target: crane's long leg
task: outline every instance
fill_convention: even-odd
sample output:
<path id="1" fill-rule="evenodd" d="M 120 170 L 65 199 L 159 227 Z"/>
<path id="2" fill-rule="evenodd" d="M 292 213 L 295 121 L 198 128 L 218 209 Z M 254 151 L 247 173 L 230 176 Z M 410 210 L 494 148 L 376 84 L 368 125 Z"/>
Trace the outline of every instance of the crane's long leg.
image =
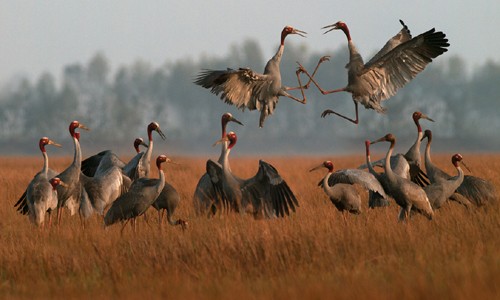
<path id="1" fill-rule="evenodd" d="M 296 88 L 285 87 L 280 93 L 281 96 L 285 96 L 287 97 L 303 104 L 307 104 L 307 100 L 304 92 L 303 87 L 301 83 L 300 75 L 301 71 L 297 70 L 296 75 L 300 86 L 297 88 L 300 88 L 302 96 L 302 99 L 300 99 L 292 95 L 287 92 L 289 90 L 298 89 Z"/>
<path id="2" fill-rule="evenodd" d="M 125 227 L 130 220 L 131 219 L 127 219 L 122 226 L 120 233 L 122 236 L 123 232 L 123 231 Z"/>
<path id="3" fill-rule="evenodd" d="M 328 61 L 330 57 L 331 56 L 325 56 L 321 57 L 317 65 L 314 70 L 312 75 L 310 77 L 308 82 L 304 85 L 303 86 L 299 77 L 299 73 L 302 71 L 296 72 L 298 79 L 299 86 L 295 87 L 287 87 L 286 90 L 290 90 L 305 89 L 303 88 L 308 89 L 312 81 L 311 77 L 314 78 L 320 65 L 325 61 Z M 300 65 L 301 65 L 298 61 L 297 63 Z"/>
<path id="4" fill-rule="evenodd" d="M 322 118 L 324 118 L 328 115 L 330 114 L 334 114 L 347 120 L 355 124 L 358 124 L 359 122 L 358 109 L 358 102 L 354 100 L 353 100 L 355 107 L 355 111 L 356 119 L 354 120 L 341 114 L 340 114 L 329 109 L 325 110 L 321 115 Z"/>
<path id="5" fill-rule="evenodd" d="M 313 75 L 310 75 L 304 67 L 299 63 L 298 64 L 299 66 L 297 72 L 300 73 L 305 73 L 320 91 L 323 95 L 325 95 L 333 93 L 346 91 L 346 87 L 332 90 L 323 90 L 319 85 L 314 79 L 314 72 Z"/>

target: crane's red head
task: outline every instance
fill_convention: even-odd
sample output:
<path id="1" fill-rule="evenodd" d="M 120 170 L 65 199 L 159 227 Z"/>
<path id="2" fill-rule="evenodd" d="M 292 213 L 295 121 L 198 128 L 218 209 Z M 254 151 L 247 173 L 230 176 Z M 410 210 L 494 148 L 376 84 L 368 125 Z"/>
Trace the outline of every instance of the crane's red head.
<path id="1" fill-rule="evenodd" d="M 159 134 L 162 139 L 165 140 L 165 136 L 161 130 L 159 124 L 156 122 L 152 122 L 148 125 L 147 129 L 148 137 L 151 142 L 152 140 L 152 132 L 155 131 Z"/>
<path id="2" fill-rule="evenodd" d="M 392 144 L 394 144 L 396 139 L 394 135 L 390 133 L 389 133 L 384 136 L 376 140 L 371 142 L 371 144 L 372 144 L 384 141 L 389 142 Z"/>
<path id="3" fill-rule="evenodd" d="M 428 139 L 428 143 L 431 143 L 432 141 L 432 131 L 428 129 L 424 131 L 424 134 L 421 140 L 421 141 L 425 139 L 426 138 Z"/>
<path id="4" fill-rule="evenodd" d="M 285 26 L 281 34 L 281 43 L 283 46 L 284 42 L 284 41 L 287 35 L 291 34 L 295 34 L 305 37 L 306 32 L 296 29 L 290 26 Z"/>
<path id="5" fill-rule="evenodd" d="M 462 155 L 457 153 L 452 156 L 452 163 L 457 169 L 459 163 L 463 163 L 462 164 L 470 173 L 471 171 L 468 167 L 463 161 L 463 159 Z"/>
<path id="6" fill-rule="evenodd" d="M 79 139 L 79 135 L 78 134 L 78 138 L 75 133 L 75 130 L 79 128 L 85 130 L 90 130 L 89 128 L 82 124 L 78 121 L 74 120 L 76 121 L 71 122 L 69 126 L 69 131 L 71 136 L 75 138 Z"/>
<path id="7" fill-rule="evenodd" d="M 141 152 L 140 151 L 139 146 L 141 145 L 147 148 L 148 148 L 148 145 L 144 143 L 143 139 L 141 138 L 136 138 L 134 141 L 134 147 L 137 153 Z"/>
<path id="8" fill-rule="evenodd" d="M 240 121 L 233 117 L 231 113 L 227 112 L 228 113 L 223 114 L 221 118 L 222 132 L 222 139 L 226 134 L 226 128 L 228 123 L 232 121 L 241 125 L 243 125 Z"/>
<path id="9" fill-rule="evenodd" d="M 333 24 L 322 27 L 322 29 L 329 29 L 323 33 L 325 34 L 333 30 L 338 30 L 338 29 L 342 30 L 345 34 L 348 40 L 352 40 L 351 39 L 348 27 L 347 26 L 343 21 L 339 21 Z"/>
<path id="10" fill-rule="evenodd" d="M 51 140 L 47 137 L 42 137 L 39 141 L 39 147 L 42 152 L 46 152 L 45 147 L 47 145 L 53 145 L 59 147 L 61 147 L 61 145 Z"/>
<path id="11" fill-rule="evenodd" d="M 67 186 L 60 178 L 56 177 L 55 177 L 51 179 L 50 178 L 49 182 L 51 185 L 54 191 L 55 189 L 56 191 L 56 189 L 59 185 L 64 187 L 68 187 Z"/>
<path id="12" fill-rule="evenodd" d="M 162 154 L 163 155 L 159 155 L 156 160 L 156 164 L 158 169 L 161 170 L 161 164 L 164 163 L 169 163 L 172 161 L 164 155 Z"/>
<path id="13" fill-rule="evenodd" d="M 324 167 L 325 168 L 327 168 L 329 173 L 333 172 L 334 168 L 334 166 L 332 162 L 327 160 L 328 161 L 325 161 L 321 164 L 311 169 L 310 168 L 310 172 L 317 170 Z"/>
<path id="14" fill-rule="evenodd" d="M 421 112 L 417 111 L 413 113 L 412 117 L 417 127 L 419 132 L 421 132 L 422 131 L 419 122 L 420 119 L 424 119 L 428 120 L 432 122 L 434 122 L 434 120 L 430 118 L 426 115 Z"/>
<path id="15" fill-rule="evenodd" d="M 228 149 L 231 149 L 235 145 L 237 141 L 237 137 L 236 133 L 235 133 L 231 131 L 227 134 L 227 138 L 229 141 Z"/>

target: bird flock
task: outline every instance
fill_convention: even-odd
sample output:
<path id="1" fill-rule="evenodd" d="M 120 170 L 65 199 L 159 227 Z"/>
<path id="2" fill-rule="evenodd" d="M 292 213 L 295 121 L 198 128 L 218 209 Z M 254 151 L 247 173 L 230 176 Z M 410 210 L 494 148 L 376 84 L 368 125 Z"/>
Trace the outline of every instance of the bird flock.
<path id="1" fill-rule="evenodd" d="M 164 212 L 170 225 L 186 228 L 188 223 L 183 219 L 174 219 L 173 215 L 181 199 L 175 188 L 165 181 L 164 168 L 176 163 L 162 153 L 154 159 L 160 178 L 150 178 L 150 167 L 153 154 L 153 132 L 166 139 L 157 122 L 151 122 L 147 127 L 148 144 L 141 138 L 136 138 L 133 143 L 136 154 L 130 161 L 124 162 L 110 150 L 102 151 L 83 160 L 80 145 L 80 130 L 90 130 L 78 121 L 72 121 L 68 127 L 74 146 L 74 161 L 62 172 L 51 170 L 45 146 L 61 146 L 47 137 L 40 138 L 39 145 L 44 161 L 42 170 L 36 174 L 14 206 L 33 223 L 43 228 L 45 223 L 51 224 L 51 213 L 56 210 L 58 226 L 62 226 L 61 211 L 64 207 L 73 215 L 78 213 L 84 228 L 89 217 L 99 214 L 105 227 L 122 222 L 122 231 L 130 221 L 135 232 L 137 219 L 151 207 L 157 210 L 160 228 Z M 413 38 L 405 22 L 399 21 L 403 27 L 369 62 L 364 63 L 353 42 L 347 25 L 340 21 L 322 28 L 327 32 L 340 29 L 347 38 L 350 58 L 347 66 L 348 78 L 346 87 L 325 91 L 314 78 L 320 66 L 330 60 L 329 56 L 321 57 L 313 72 L 308 72 L 299 62 L 296 74 L 298 86 L 289 88 L 281 83 L 280 63 L 284 50 L 285 38 L 289 35 L 305 36 L 306 32 L 287 26 L 282 31 L 278 51 L 267 63 L 262 74 L 247 68 L 220 70 L 202 70 L 194 80 L 195 84 L 208 89 L 227 103 L 241 110 L 260 110 L 259 127 L 263 127 L 266 117 L 274 113 L 280 96 L 287 97 L 303 104 L 307 103 L 305 91 L 313 84 L 324 95 L 340 92 L 350 92 L 355 106 L 355 119 L 351 118 L 329 109 L 322 112 L 321 117 L 332 114 L 358 124 L 358 103 L 381 114 L 386 110 L 380 104 L 396 94 L 398 90 L 418 75 L 434 59 L 447 51 L 448 43 L 445 33 L 431 29 Z M 431 220 L 435 212 L 449 199 L 470 208 L 496 201 L 495 187 L 484 179 L 464 174 L 460 164 L 466 167 L 460 154 L 454 154 L 450 159 L 458 173 L 453 177 L 432 164 L 431 153 L 432 134 L 430 130 L 422 130 L 420 120 L 435 121 L 420 112 L 416 112 L 411 116 L 418 130 L 415 142 L 405 154 L 393 154 L 397 138 L 391 132 L 377 139 L 365 141 L 366 164 L 353 169 L 335 170 L 333 161 L 325 161 L 310 171 L 326 168 L 327 173 L 318 184 L 347 221 L 347 214 L 362 214 L 361 196 L 354 185 L 360 185 L 369 192 L 369 208 L 384 208 L 393 201 L 401 208 L 398 219 L 406 223 L 413 214 L 420 214 Z M 221 154 L 217 161 L 210 159 L 206 161 L 206 173 L 200 178 L 193 195 L 193 207 L 197 216 L 211 217 L 231 213 L 252 215 L 256 219 L 271 219 L 289 216 L 299 208 L 299 201 L 285 180 L 271 164 L 260 159 L 258 172 L 251 178 L 241 178 L 231 171 L 229 156 L 239 139 L 234 131 L 227 132 L 228 123 L 244 125 L 229 113 L 224 113 L 221 118 L 221 138 L 213 144 L 221 146 Z M 384 142 L 390 143 L 385 158 L 371 163 L 370 146 Z M 421 163 L 420 144 L 427 138 L 423 164 Z M 302 99 L 289 93 L 293 90 L 300 90 Z M 301 74 L 307 75 L 308 82 L 302 85 Z M 382 167 L 384 172 L 376 172 L 375 167 Z M 141 152 L 140 145 L 147 149 Z"/>

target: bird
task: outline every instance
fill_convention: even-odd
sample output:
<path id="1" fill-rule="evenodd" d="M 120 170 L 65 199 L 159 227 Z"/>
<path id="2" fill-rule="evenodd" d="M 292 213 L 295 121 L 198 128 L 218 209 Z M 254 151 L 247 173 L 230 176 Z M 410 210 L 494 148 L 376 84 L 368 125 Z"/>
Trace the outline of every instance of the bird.
<path id="1" fill-rule="evenodd" d="M 147 148 L 149 148 L 148 144 L 146 144 L 142 138 L 136 138 L 134 141 L 134 148 L 136 152 L 136 154 L 123 168 L 123 172 L 132 180 L 134 180 L 138 178 L 141 174 L 137 173 L 137 167 L 138 165 L 145 153 L 140 151 L 139 146 L 143 146 Z"/>
<path id="2" fill-rule="evenodd" d="M 395 155 L 391 156 L 391 168 L 400 176 L 407 178 L 423 187 L 430 183 L 428 178 L 422 168 L 420 149 L 421 141 L 423 134 L 421 126 L 419 122 L 420 119 L 425 119 L 433 122 L 435 121 L 422 112 L 417 111 L 412 114 L 412 118 L 417 128 L 417 138 L 414 143 L 405 154 L 399 153 Z M 384 167 L 385 157 L 372 163 L 372 166 Z M 357 168 L 366 169 L 367 163 Z"/>
<path id="3" fill-rule="evenodd" d="M 370 150 L 370 141 L 366 139 L 365 143 L 365 147 L 366 153 L 365 157 L 367 166 L 369 171 L 379 182 L 382 186 L 386 195 L 386 196 L 390 196 L 389 192 L 390 190 L 389 186 L 389 182 L 386 173 L 380 173 L 376 172 L 371 163 Z M 376 193 L 369 190 L 369 208 L 381 207 L 385 207 L 390 205 L 388 197 L 384 197 L 380 193 Z"/>
<path id="4" fill-rule="evenodd" d="M 119 159 L 117 155 L 110 150 L 101 151 L 97 154 L 86 159 L 82 163 L 82 172 L 87 176 L 93 176 L 97 173 L 105 171 L 113 166 L 117 166 L 123 170 L 124 174 L 132 180 L 142 177 L 149 177 L 150 162 L 153 146 L 152 132 L 155 131 L 159 134 L 162 139 L 165 139 L 165 136 L 161 130 L 159 124 L 156 122 L 152 122 L 148 125 L 147 130 L 149 141 L 149 145 L 145 146 L 148 148 L 144 155 L 136 155 L 132 160 L 127 163 L 125 163 Z M 141 145 L 146 145 L 145 142 L 141 143 L 137 138 L 134 142 L 134 148 L 139 149 L 135 145 L 136 141 Z"/>
<path id="5" fill-rule="evenodd" d="M 248 68 L 240 68 L 236 70 L 228 68 L 227 70 L 204 70 L 199 73 L 194 83 L 210 90 L 214 94 L 218 96 L 220 93 L 220 98 L 228 104 L 235 106 L 243 111 L 246 109 L 260 111 L 259 127 L 263 127 L 266 117 L 274 112 L 280 96 L 284 96 L 304 104 L 306 103 L 303 90 L 301 89 L 303 99 L 300 99 L 290 94 L 288 91 L 299 89 L 301 87 L 289 87 L 282 85 L 280 69 L 280 64 L 284 49 L 285 38 L 291 34 L 295 34 L 305 37 L 306 32 L 294 28 L 290 26 L 285 26 L 281 33 L 281 42 L 277 52 L 266 64 L 263 75 Z M 296 73 L 300 86 L 302 86 L 298 73 Z"/>
<path id="6" fill-rule="evenodd" d="M 57 219 L 59 225 L 62 217 L 61 211 L 62 207 L 66 207 L 70 210 L 70 214 L 74 215 L 79 208 L 83 190 L 83 183 L 81 180 L 81 164 L 82 158 L 79 140 L 80 136 L 80 132 L 75 132 L 76 129 L 90 130 L 90 129 L 78 121 L 77 120 L 70 122 L 69 131 L 74 143 L 74 158 L 72 163 L 64 171 L 56 176 L 67 185 L 63 187 L 60 184 L 57 188 L 58 201 L 57 210 Z"/>
<path id="7" fill-rule="evenodd" d="M 479 177 L 470 175 L 465 175 L 462 184 L 457 188 L 456 193 L 449 198 L 469 208 L 471 203 L 479 207 L 490 203 L 494 203 L 498 200 L 495 186 L 489 181 Z M 431 182 L 431 183 L 440 182 L 450 179 L 452 176 L 437 167 L 432 161 L 430 151 L 432 140 L 432 131 L 427 129 L 424 133 L 423 139 L 427 138 L 427 142 L 424 159 L 427 174 Z"/>
<path id="8" fill-rule="evenodd" d="M 358 102 L 368 109 L 372 109 L 380 113 L 384 113 L 386 109 L 381 106 L 381 102 L 395 95 L 397 91 L 418 75 L 435 58 L 447 51 L 449 46 L 448 40 L 443 32 L 437 31 L 433 28 L 413 38 L 407 26 L 400 19 L 403 29 L 388 41 L 385 45 L 366 65 L 353 42 L 348 27 L 344 22 L 340 21 L 322 28 L 327 30 L 325 34 L 333 30 L 342 30 L 347 37 L 350 59 L 346 67 L 348 71 L 348 82 L 345 87 L 327 91 L 323 90 L 314 79 L 300 63 L 297 72 L 306 74 L 323 95 L 339 92 L 351 92 L 355 108 L 355 120 L 332 110 L 325 110 L 320 117 L 334 114 L 358 125 Z M 316 68 L 323 62 L 329 60 L 328 55 L 320 59 Z"/>
<path id="9" fill-rule="evenodd" d="M 44 226 L 45 214 L 49 213 L 49 227 L 51 223 L 51 211 L 57 209 L 57 194 L 53 193 L 53 188 L 48 180 L 57 174 L 57 172 L 49 168 L 49 161 L 45 146 L 50 145 L 61 147 L 61 145 L 46 137 L 42 137 L 39 141 L 39 148 L 42 153 L 44 162 L 42 170 L 37 173 L 31 181 L 23 194 L 17 202 L 14 207 L 19 206 L 18 211 L 22 214 L 28 214 L 31 222 L 38 226 Z M 23 201 L 27 205 L 20 206 Z"/>
<path id="10" fill-rule="evenodd" d="M 135 180 L 128 191 L 115 200 L 107 212 L 104 218 L 104 222 L 105 226 L 109 226 L 119 221 L 125 221 L 122 227 L 122 231 L 128 221 L 132 219 L 132 224 L 135 232 L 136 229 L 135 222 L 135 218 L 145 213 L 147 209 L 151 206 L 163 189 L 165 184 L 165 179 L 164 172 L 162 168 L 162 163 L 171 163 L 171 160 L 162 154 L 157 157 L 156 163 L 159 173 L 159 178 L 157 179 L 142 177 Z"/>
<path id="11" fill-rule="evenodd" d="M 162 218 L 163 212 L 166 212 L 167 220 L 170 225 L 175 226 L 180 225 L 182 229 L 187 229 L 188 222 L 182 219 L 173 220 L 173 215 L 177 207 L 180 202 L 180 196 L 176 189 L 169 183 L 165 182 L 165 184 L 162 190 L 159 195 L 153 203 L 152 206 L 156 209 L 158 213 L 159 226 L 161 229 L 162 222 Z"/>
<path id="12" fill-rule="evenodd" d="M 395 136 L 390 133 L 370 143 L 373 144 L 384 141 L 389 142 L 390 146 L 387 153 L 384 167 L 387 178 L 387 187 L 389 188 L 389 192 L 396 202 L 401 208 L 399 215 L 399 220 L 403 221 L 409 217 L 411 211 L 417 212 L 432 220 L 433 212 L 429 201 L 426 194 L 422 188 L 415 183 L 394 173 L 391 168 L 390 160 L 395 144 L 396 140 Z"/>
<path id="13" fill-rule="evenodd" d="M 324 167 L 328 170 L 321 183 L 325 192 L 333 204 L 342 214 L 345 222 L 346 220 L 346 212 L 353 214 L 361 214 L 361 199 L 359 194 L 353 185 L 349 183 L 343 183 L 343 179 L 338 183 L 335 177 L 348 177 L 348 181 L 353 180 L 357 183 L 361 183 L 358 176 L 362 173 L 369 175 L 365 177 L 374 177 L 370 174 L 359 170 L 340 170 L 333 174 L 334 167 L 333 163 L 327 160 L 321 164 L 311 169 L 310 172 L 317 170 Z M 379 184 L 380 192 L 384 193 L 382 188 L 378 182 L 373 178 L 373 183 Z"/>
<path id="14" fill-rule="evenodd" d="M 451 160 L 458 173 L 457 176 L 452 177 L 447 180 L 436 182 L 431 184 L 424 187 L 423 188 L 427 195 L 433 209 L 434 210 L 438 209 L 454 194 L 457 189 L 462 183 L 464 179 L 464 173 L 458 164 L 460 162 L 467 168 L 468 168 L 463 161 L 462 155 L 457 153 L 453 155 Z"/>
<path id="15" fill-rule="evenodd" d="M 217 197 L 217 192 L 214 190 L 219 187 L 214 186 L 210 178 L 210 175 L 206 171 L 202 176 L 198 182 L 194 192 L 193 201 L 194 206 L 196 215 L 200 215 L 207 214 L 207 216 L 213 216 L 217 211 L 217 206 L 221 207 L 220 206 L 219 200 Z M 233 117 L 231 113 L 226 112 L 221 117 L 222 139 L 226 134 L 226 130 L 228 122 L 234 122 L 243 126 L 244 125 L 240 121 Z M 222 145 L 221 149 L 221 153 L 217 162 L 220 164 L 222 163 L 224 151 L 224 147 Z M 217 164 L 212 166 L 217 167 Z"/>
<path id="16" fill-rule="evenodd" d="M 259 160 L 259 168 L 256 175 L 248 179 L 242 179 L 234 175 L 231 170 L 229 164 L 229 155 L 231 150 L 235 145 L 237 141 L 237 136 L 235 132 L 230 132 L 223 138 L 215 143 L 223 142 L 224 148 L 224 156 L 221 164 L 212 160 L 207 161 L 207 171 L 215 185 L 221 182 L 220 197 L 225 198 L 230 205 L 231 209 L 241 214 L 247 212 L 252 213 L 255 219 L 282 217 L 289 215 L 291 211 L 295 212 L 299 204 L 295 196 L 286 182 L 272 165 L 262 160 Z"/>

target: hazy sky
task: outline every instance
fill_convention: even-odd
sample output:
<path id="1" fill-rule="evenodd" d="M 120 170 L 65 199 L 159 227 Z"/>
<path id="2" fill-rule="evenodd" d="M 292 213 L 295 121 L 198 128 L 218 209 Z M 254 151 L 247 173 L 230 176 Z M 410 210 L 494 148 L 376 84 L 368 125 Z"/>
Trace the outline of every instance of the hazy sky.
<path id="1" fill-rule="evenodd" d="M 209 1 L 138 1 L 120 0 L 74 1 L 61 0 L 39 1 L 0 0 L 0 83 L 4 83 L 14 75 L 27 75 L 33 80 L 45 70 L 59 76 L 64 65 L 77 62 L 85 63 L 98 51 L 102 51 L 110 61 L 112 68 L 141 59 L 155 66 L 181 58 L 197 59 L 201 55 L 224 55 L 232 44 L 238 44 L 247 38 L 256 38 L 265 53 L 269 57 L 276 51 L 280 32 L 286 24 L 308 32 L 308 39 L 292 36 L 295 42 L 306 42 L 309 48 L 318 50 L 333 49 L 346 44 L 345 37 L 340 33 L 334 32 L 323 36 L 320 27 L 342 20 L 349 25 L 354 42 L 365 57 L 381 47 L 393 35 L 401 29 L 398 19 L 404 20 L 414 36 L 433 27 L 446 33 L 451 43 L 449 54 L 459 55 L 466 60 L 469 66 L 483 64 L 487 59 L 500 60 L 500 40 L 498 32 L 500 28 L 500 0 L 467 1 L 445 0 L 398 1 L 378 0 L 348 1 L 271 1 L 265 0 L 239 1 L 231 0 Z"/>

